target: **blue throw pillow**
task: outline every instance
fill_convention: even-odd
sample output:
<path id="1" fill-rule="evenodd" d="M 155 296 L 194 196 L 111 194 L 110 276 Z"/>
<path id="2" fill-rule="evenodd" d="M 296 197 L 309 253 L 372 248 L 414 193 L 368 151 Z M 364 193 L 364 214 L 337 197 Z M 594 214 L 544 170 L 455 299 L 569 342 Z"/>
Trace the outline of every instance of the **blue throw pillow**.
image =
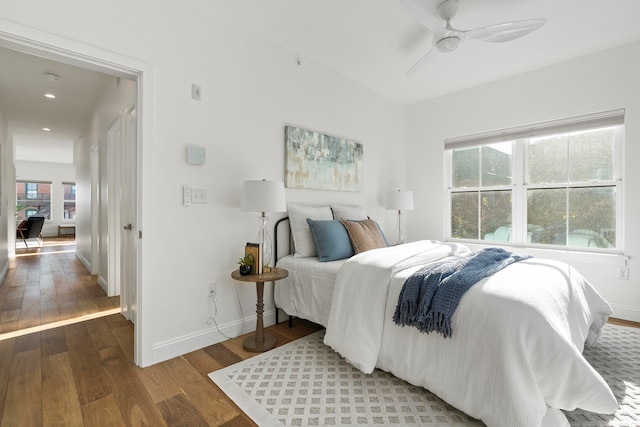
<path id="1" fill-rule="evenodd" d="M 342 223 L 337 220 L 314 220 L 307 218 L 307 222 L 315 243 L 320 262 L 326 262 L 348 258 L 354 255 L 354 251 L 351 245 L 348 233 Z"/>

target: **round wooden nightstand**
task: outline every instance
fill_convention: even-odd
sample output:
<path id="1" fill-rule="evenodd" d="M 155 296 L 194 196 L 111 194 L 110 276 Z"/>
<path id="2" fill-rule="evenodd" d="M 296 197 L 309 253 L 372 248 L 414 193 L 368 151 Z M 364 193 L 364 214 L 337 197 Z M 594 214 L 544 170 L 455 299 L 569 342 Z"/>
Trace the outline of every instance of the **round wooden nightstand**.
<path id="1" fill-rule="evenodd" d="M 243 282 L 256 282 L 257 297 L 256 312 L 257 316 L 256 327 L 256 334 L 247 338 L 243 341 L 243 348 L 248 351 L 255 352 L 263 352 L 272 349 L 276 343 L 276 337 L 264 333 L 263 318 L 264 306 L 263 299 L 264 283 L 267 282 L 280 280 L 288 276 L 288 270 L 279 268 L 271 268 L 271 272 L 251 275 L 240 275 L 238 270 L 234 270 L 230 276 L 235 280 Z"/>

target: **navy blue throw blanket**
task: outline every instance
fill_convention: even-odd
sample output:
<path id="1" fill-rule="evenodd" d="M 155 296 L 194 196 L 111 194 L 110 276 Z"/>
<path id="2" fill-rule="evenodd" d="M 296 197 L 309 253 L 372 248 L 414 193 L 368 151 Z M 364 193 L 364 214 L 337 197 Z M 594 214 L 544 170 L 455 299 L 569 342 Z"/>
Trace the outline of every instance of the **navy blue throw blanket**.
<path id="1" fill-rule="evenodd" d="M 428 333 L 434 331 L 440 333 L 446 338 L 452 336 L 451 318 L 465 292 L 473 285 L 482 279 L 502 269 L 515 262 L 530 258 L 530 256 L 517 255 L 500 248 L 487 248 L 482 250 L 468 253 L 439 262 L 432 263 L 418 270 L 407 279 L 400 293 L 397 306 L 393 318 L 394 322 L 401 326 L 414 326 L 422 332 Z"/>

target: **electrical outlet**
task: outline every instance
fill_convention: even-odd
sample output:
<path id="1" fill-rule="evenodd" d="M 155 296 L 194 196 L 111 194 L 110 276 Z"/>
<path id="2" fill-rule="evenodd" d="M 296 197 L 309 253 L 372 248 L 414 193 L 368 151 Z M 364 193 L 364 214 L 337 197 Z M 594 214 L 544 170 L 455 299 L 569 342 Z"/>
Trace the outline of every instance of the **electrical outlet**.
<path id="1" fill-rule="evenodd" d="M 201 101 L 202 97 L 202 89 L 200 85 L 193 83 L 192 86 L 192 91 L 191 95 L 193 100 Z"/>
<path id="2" fill-rule="evenodd" d="M 629 280 L 629 268 L 627 267 L 620 267 L 618 271 L 618 279 L 623 280 Z"/>
<path id="3" fill-rule="evenodd" d="M 208 295 L 215 298 L 217 294 L 217 282 L 214 280 L 207 282 L 208 291 Z"/>

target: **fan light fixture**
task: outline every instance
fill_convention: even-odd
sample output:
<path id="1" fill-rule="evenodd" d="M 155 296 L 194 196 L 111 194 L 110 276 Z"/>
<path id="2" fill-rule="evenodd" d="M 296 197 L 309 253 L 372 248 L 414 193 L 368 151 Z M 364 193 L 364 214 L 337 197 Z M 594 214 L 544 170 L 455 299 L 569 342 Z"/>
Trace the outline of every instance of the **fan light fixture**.
<path id="1" fill-rule="evenodd" d="M 542 18 L 519 21 L 506 22 L 468 30 L 461 30 L 452 26 L 451 22 L 458 10 L 459 0 L 442 0 L 438 6 L 436 15 L 426 6 L 427 0 L 401 0 L 402 4 L 412 13 L 418 22 L 433 32 L 433 47 L 421 57 L 418 61 L 407 73 L 409 75 L 413 74 L 431 61 L 437 53 L 449 53 L 456 50 L 466 40 L 478 40 L 495 43 L 511 41 L 524 36 L 546 24 L 546 19 Z"/>
<path id="2" fill-rule="evenodd" d="M 439 40 L 436 44 L 437 49 L 442 53 L 446 53 L 451 52 L 455 50 L 459 47 L 461 40 L 459 37 L 451 36 L 453 37 L 446 37 Z"/>

